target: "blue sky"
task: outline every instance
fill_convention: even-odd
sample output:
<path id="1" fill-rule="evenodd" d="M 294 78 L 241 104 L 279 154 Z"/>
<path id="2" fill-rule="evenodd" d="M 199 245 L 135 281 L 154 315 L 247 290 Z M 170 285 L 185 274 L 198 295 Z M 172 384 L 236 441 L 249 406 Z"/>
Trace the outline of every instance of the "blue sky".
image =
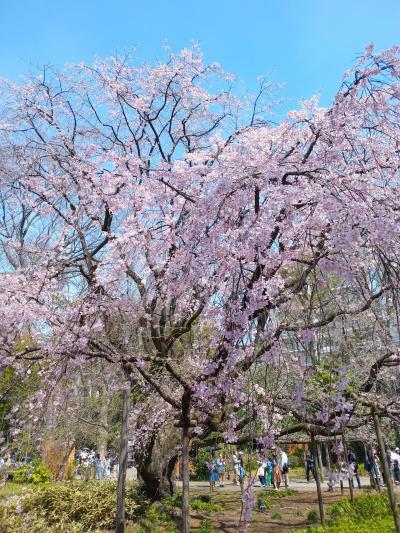
<path id="1" fill-rule="evenodd" d="M 189 45 L 193 40 L 199 43 L 208 61 L 219 61 L 225 69 L 238 75 L 252 89 L 257 74 L 269 74 L 273 80 L 285 83 L 286 107 L 295 107 L 300 99 L 310 97 L 313 93 L 322 91 L 322 104 L 328 104 L 339 85 L 342 74 L 368 43 L 375 42 L 378 50 L 400 42 L 400 0 L 199 0 L 154 0 L 150 1 L 122 0 L 0 0 L 0 76 L 18 80 L 19 76 L 33 71 L 33 66 L 48 64 L 60 66 L 66 63 L 91 60 L 94 54 L 105 55 L 137 45 L 139 56 L 150 61 L 162 57 L 162 48 L 165 41 L 175 50 Z"/>

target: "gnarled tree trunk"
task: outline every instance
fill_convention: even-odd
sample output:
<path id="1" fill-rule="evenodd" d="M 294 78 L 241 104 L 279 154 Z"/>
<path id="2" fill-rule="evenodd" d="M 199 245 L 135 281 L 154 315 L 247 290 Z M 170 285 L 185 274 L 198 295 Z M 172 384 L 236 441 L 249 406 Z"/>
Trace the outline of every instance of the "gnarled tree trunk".
<path id="1" fill-rule="evenodd" d="M 177 448 L 180 444 L 180 431 L 176 428 L 166 425 L 156 433 L 146 445 L 135 451 L 135 460 L 137 468 L 139 481 L 142 483 L 142 491 L 150 500 L 155 501 L 174 494 L 176 489 L 175 468 L 178 458 L 178 452 Z"/>

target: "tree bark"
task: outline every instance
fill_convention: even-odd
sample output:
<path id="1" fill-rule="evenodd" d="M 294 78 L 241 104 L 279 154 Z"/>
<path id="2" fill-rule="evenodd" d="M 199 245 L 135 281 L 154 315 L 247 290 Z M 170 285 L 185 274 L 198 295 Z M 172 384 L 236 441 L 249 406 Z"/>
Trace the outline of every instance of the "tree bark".
<path id="1" fill-rule="evenodd" d="M 129 391 L 127 388 L 123 394 L 123 402 L 122 423 L 120 439 L 119 470 L 118 478 L 117 501 L 116 533 L 125 533 L 125 498 L 126 476 L 128 452 L 128 426 L 129 404 Z"/>
<path id="2" fill-rule="evenodd" d="M 177 447 L 181 444 L 181 437 L 180 430 L 168 424 L 157 430 L 149 441 L 139 449 L 135 450 L 135 461 L 138 473 L 138 478 L 141 483 L 141 489 L 145 496 L 152 501 L 157 501 L 168 496 L 174 495 L 176 491 L 175 470 L 178 457 Z"/>
<path id="3" fill-rule="evenodd" d="M 381 431 L 380 422 L 379 417 L 376 411 L 376 408 L 372 408 L 372 413 L 377 440 L 380 453 L 382 461 L 382 465 L 385 475 L 387 486 L 388 495 L 392 510 L 395 525 L 396 533 L 400 533 L 400 518 L 398 513 L 396 500 L 392 484 L 391 483 L 391 478 L 390 474 L 389 467 L 386 456 L 386 451 Z"/>
<path id="4" fill-rule="evenodd" d="M 325 518 L 323 502 L 321 484 L 319 470 L 318 466 L 314 466 L 315 474 L 315 478 L 316 482 L 318 499 L 320 518 L 321 523 L 323 526 L 325 522 Z M 312 435 L 311 433 L 311 441 L 314 445 L 315 443 L 314 435 Z"/>

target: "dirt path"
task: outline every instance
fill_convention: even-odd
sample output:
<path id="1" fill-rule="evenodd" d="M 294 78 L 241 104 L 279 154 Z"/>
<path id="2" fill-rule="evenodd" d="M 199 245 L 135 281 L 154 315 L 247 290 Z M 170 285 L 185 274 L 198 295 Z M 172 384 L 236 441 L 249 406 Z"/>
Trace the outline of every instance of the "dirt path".
<path id="1" fill-rule="evenodd" d="M 249 533 L 266 533 L 279 532 L 286 533 L 294 529 L 304 529 L 311 524 L 307 519 L 308 512 L 312 510 L 318 511 L 318 502 L 315 492 L 304 492 L 295 495 L 273 500 L 272 508 L 265 512 L 260 512 L 254 509 L 251 526 L 249 528 Z M 226 533 L 237 533 L 237 525 L 240 514 L 240 500 L 239 495 L 231 492 L 221 493 L 212 498 L 214 503 L 221 503 L 224 507 L 224 511 L 217 513 L 213 513 L 210 518 L 212 524 L 216 531 Z M 327 493 L 324 497 L 324 501 L 327 506 L 341 499 L 340 490 L 336 493 Z M 193 520 L 192 528 L 194 532 L 200 525 L 201 518 L 206 518 L 206 515 L 201 516 L 197 515 Z"/>
<path id="2" fill-rule="evenodd" d="M 314 487 L 308 485 L 294 495 L 272 499 L 272 508 L 264 512 L 260 512 L 255 507 L 252 517 L 252 522 L 249 528 L 249 533 L 268 533 L 277 532 L 286 533 L 298 529 L 305 529 L 311 525 L 307 518 L 309 512 L 313 510 L 319 515 L 317 495 Z M 209 514 L 193 513 L 192 518 L 192 531 L 197 531 L 200 527 L 201 520 L 206 519 L 210 520 L 216 531 L 226 533 L 237 533 L 237 526 L 240 514 L 241 505 L 240 492 L 229 486 L 217 490 L 212 496 L 212 502 L 221 504 L 225 509 L 221 512 Z M 344 498 L 349 498 L 349 488 L 345 489 L 343 497 L 338 487 L 334 493 L 323 492 L 325 511 L 332 504 Z M 364 490 L 355 489 L 355 496 L 365 494 Z M 194 490 L 192 495 L 204 494 L 204 490 Z M 256 488 L 256 494 L 260 493 L 262 489 Z"/>

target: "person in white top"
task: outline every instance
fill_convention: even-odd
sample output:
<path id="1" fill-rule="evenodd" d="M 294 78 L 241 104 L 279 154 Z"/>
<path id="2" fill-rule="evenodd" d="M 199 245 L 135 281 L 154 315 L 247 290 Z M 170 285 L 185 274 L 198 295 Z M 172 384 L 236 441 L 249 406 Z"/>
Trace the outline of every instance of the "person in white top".
<path id="1" fill-rule="evenodd" d="M 289 479 L 288 474 L 289 470 L 288 457 L 285 451 L 281 449 L 280 452 L 280 460 L 279 460 L 282 470 L 282 474 L 286 489 L 287 488 L 289 487 Z"/>
<path id="2" fill-rule="evenodd" d="M 239 476 L 240 460 L 238 454 L 236 450 L 234 450 L 232 455 L 233 469 L 234 475 L 234 479 L 233 481 L 235 485 L 238 483 Z"/>

